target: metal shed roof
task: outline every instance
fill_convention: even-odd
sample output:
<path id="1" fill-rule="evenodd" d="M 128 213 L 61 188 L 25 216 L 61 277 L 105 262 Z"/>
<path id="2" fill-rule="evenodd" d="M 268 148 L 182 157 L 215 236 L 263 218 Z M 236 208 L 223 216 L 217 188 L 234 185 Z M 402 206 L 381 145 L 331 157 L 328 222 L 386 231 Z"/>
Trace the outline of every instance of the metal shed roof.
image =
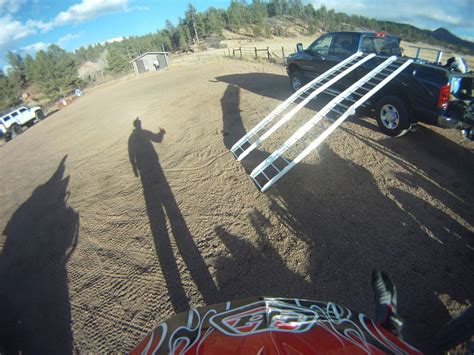
<path id="1" fill-rule="evenodd" d="M 139 56 L 130 61 L 130 63 L 134 62 L 138 60 L 147 55 L 160 54 L 169 54 L 169 52 L 145 52 L 147 53 L 142 54 Z"/>

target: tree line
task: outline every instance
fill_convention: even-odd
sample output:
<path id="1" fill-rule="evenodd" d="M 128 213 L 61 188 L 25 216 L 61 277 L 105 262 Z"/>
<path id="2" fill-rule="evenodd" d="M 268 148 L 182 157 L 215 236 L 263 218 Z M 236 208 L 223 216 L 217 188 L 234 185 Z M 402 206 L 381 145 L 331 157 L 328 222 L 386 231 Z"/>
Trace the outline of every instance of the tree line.
<path id="1" fill-rule="evenodd" d="M 146 52 L 163 50 L 173 52 L 189 50 L 193 44 L 197 44 L 203 39 L 212 37 L 221 38 L 224 29 L 236 32 L 243 29 L 257 37 L 285 36 L 287 30 L 277 25 L 270 26 L 270 18 L 284 18 L 290 21 L 300 21 L 305 24 L 309 35 L 319 31 L 363 30 L 384 31 L 410 41 L 418 41 L 436 45 L 441 45 L 466 53 L 473 53 L 472 48 L 466 48 L 451 42 L 441 41 L 435 37 L 432 31 L 422 30 L 410 25 L 378 20 L 362 16 L 346 14 L 329 10 L 324 6 L 315 9 L 312 4 L 305 4 L 300 0 L 253 0 L 250 4 L 245 0 L 232 0 L 227 9 L 210 8 L 199 13 L 194 6 L 189 4 L 183 16 L 175 24 L 167 20 L 164 28 L 146 35 L 128 37 L 119 42 L 96 44 L 80 48 L 71 53 L 65 51 L 56 45 L 52 45 L 46 50 L 39 51 L 34 58 L 28 54 L 24 57 L 12 52 L 8 53 L 8 60 L 11 68 L 5 73 L 0 72 L 0 111 L 20 103 L 20 93 L 29 85 L 35 85 L 43 95 L 51 99 L 56 99 L 67 94 L 74 88 L 82 84 L 77 75 L 77 68 L 86 61 L 95 62 L 105 54 L 107 65 L 106 70 L 115 75 L 131 71 L 130 61 L 137 56 Z"/>
<path id="2" fill-rule="evenodd" d="M 77 63 L 73 54 L 68 52 L 56 45 L 51 45 L 44 51 L 39 51 L 34 58 L 30 55 L 23 57 L 16 53 L 8 52 L 7 57 L 10 67 L 6 74 L 0 70 L 0 111 L 5 111 L 21 103 L 22 99 L 21 96 L 25 89 L 32 85 L 36 86 L 40 90 L 43 95 L 52 100 L 56 100 L 71 93 L 72 90 L 80 85 L 81 81 L 77 75 Z"/>

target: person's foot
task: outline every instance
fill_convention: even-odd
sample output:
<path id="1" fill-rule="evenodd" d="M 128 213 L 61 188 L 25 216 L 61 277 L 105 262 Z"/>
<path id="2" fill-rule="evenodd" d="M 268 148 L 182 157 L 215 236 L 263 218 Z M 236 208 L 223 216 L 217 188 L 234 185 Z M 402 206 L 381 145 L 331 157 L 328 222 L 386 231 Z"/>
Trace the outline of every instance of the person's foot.
<path id="1" fill-rule="evenodd" d="M 373 270 L 372 275 L 372 286 L 375 295 L 376 311 L 376 322 L 397 336 L 401 338 L 401 332 L 403 325 L 403 321 L 397 312 L 397 294 L 396 287 L 387 274 L 379 270 Z"/>

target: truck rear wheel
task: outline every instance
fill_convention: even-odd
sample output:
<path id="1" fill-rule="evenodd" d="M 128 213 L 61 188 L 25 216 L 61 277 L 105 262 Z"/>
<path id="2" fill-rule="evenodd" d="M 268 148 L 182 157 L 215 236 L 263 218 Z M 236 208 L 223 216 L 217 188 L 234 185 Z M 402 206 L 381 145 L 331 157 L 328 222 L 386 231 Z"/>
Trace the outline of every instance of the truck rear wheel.
<path id="1" fill-rule="evenodd" d="M 38 121 L 42 120 L 46 117 L 45 116 L 42 110 L 39 110 L 35 112 L 35 116 Z"/>
<path id="2" fill-rule="evenodd" d="M 22 133 L 23 131 L 23 127 L 20 125 L 16 123 L 10 127 L 10 139 L 11 139 L 16 136 Z"/>
<path id="3" fill-rule="evenodd" d="M 411 121 L 406 103 L 398 97 L 394 96 L 385 96 L 377 102 L 375 109 L 376 117 L 378 125 L 382 132 L 393 137 L 398 137 L 407 133 L 410 129 L 411 125 Z"/>

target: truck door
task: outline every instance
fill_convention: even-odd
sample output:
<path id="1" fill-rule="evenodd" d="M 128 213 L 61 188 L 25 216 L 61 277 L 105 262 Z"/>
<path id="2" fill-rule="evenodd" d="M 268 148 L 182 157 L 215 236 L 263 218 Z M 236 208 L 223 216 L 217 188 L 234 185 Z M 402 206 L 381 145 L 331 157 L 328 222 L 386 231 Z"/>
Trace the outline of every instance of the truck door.
<path id="1" fill-rule="evenodd" d="M 336 33 L 330 47 L 328 55 L 326 58 L 326 61 L 329 68 L 339 63 L 353 54 L 357 52 L 359 44 L 360 38 L 360 33 L 349 33 Z M 335 86 L 339 90 L 344 89 L 353 84 L 356 80 L 355 70 L 342 78 Z"/>
<path id="2" fill-rule="evenodd" d="M 23 122 L 21 122 L 19 118 L 21 117 L 18 116 L 18 112 L 16 111 L 11 113 L 11 117 L 13 118 L 15 122 L 19 124 L 23 124 Z"/>
<path id="3" fill-rule="evenodd" d="M 326 34 L 318 39 L 310 45 L 306 51 L 311 57 L 311 61 L 305 65 L 304 71 L 306 72 L 309 77 L 313 78 L 318 76 L 329 69 L 335 64 L 327 61 L 327 57 L 329 52 L 334 35 L 332 34 Z"/>

